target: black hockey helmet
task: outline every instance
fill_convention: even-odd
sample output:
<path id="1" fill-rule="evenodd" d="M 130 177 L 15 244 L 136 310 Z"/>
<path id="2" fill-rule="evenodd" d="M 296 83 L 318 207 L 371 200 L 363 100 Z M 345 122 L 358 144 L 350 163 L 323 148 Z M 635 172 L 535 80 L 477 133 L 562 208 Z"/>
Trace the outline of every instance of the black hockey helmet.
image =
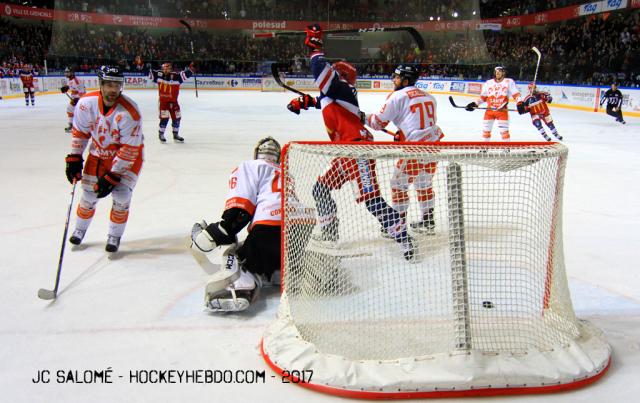
<path id="1" fill-rule="evenodd" d="M 117 66 L 104 65 L 99 68 L 98 73 L 98 77 L 101 84 L 104 81 L 113 81 L 122 83 L 124 86 L 124 76 L 121 68 Z"/>
<path id="2" fill-rule="evenodd" d="M 73 77 L 74 75 L 74 70 L 71 68 L 70 67 L 66 67 L 64 70 L 64 75 L 67 77 Z"/>
<path id="3" fill-rule="evenodd" d="M 281 148 L 280 144 L 272 137 L 270 136 L 259 140 L 254 150 L 254 159 L 267 159 L 278 164 L 280 160 Z M 264 158 L 265 157 L 272 157 L 274 158 Z"/>
<path id="4" fill-rule="evenodd" d="M 417 66 L 413 65 L 403 64 L 399 64 L 395 69 L 391 77 L 398 76 L 403 80 L 407 78 L 409 87 L 415 84 L 419 76 L 419 72 Z"/>

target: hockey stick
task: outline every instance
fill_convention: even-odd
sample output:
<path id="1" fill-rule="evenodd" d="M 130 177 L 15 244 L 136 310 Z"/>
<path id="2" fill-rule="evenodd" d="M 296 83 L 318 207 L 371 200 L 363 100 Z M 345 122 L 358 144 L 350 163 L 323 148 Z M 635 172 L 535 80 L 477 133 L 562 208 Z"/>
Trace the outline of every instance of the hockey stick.
<path id="1" fill-rule="evenodd" d="M 383 32 L 405 32 L 412 36 L 421 51 L 425 50 L 425 44 L 424 40 L 418 31 L 412 27 L 401 27 L 389 28 L 381 27 L 379 28 L 344 29 L 342 30 L 332 30 L 322 31 L 326 34 L 343 34 L 358 33 L 362 34 L 366 33 Z M 252 38 L 272 38 L 280 36 L 303 35 L 307 34 L 303 31 L 282 31 L 278 32 L 253 33 Z"/>
<path id="2" fill-rule="evenodd" d="M 532 47 L 531 49 L 537 56 L 537 63 L 534 76 L 533 83 L 535 84 L 537 78 L 538 70 L 540 65 L 541 59 L 541 53 L 537 47 Z"/>
<path id="3" fill-rule="evenodd" d="M 71 200 L 69 205 L 64 229 L 60 254 L 56 277 L 54 288 L 53 290 L 43 289 L 44 288 L 39 289 L 38 294 L 38 298 L 45 300 L 52 300 L 56 298 L 59 285 L 63 260 L 64 253 L 68 231 L 70 217 L 74 199 L 77 182 L 77 180 L 74 180 L 72 189 L 71 194 Z"/>
<path id="4" fill-rule="evenodd" d="M 179 22 L 186 27 L 189 33 L 190 39 L 190 45 L 192 56 L 195 59 L 194 47 L 193 42 L 192 28 L 190 24 L 186 21 L 181 19 Z M 195 91 L 196 98 L 198 98 L 197 76 L 195 72 L 193 72 Z"/>
<path id="5" fill-rule="evenodd" d="M 308 96 L 308 94 L 287 85 L 283 83 L 279 75 L 279 71 L 278 66 L 280 65 L 274 62 L 271 66 L 272 75 L 278 85 L 290 91 L 302 96 Z M 386 129 L 381 129 L 379 130 L 395 137 L 395 133 L 392 132 Z"/>
<path id="6" fill-rule="evenodd" d="M 456 104 L 452 96 L 449 96 L 449 100 L 451 104 L 454 108 L 459 108 L 466 109 L 466 106 L 461 106 Z M 506 102 L 499 107 L 500 108 L 494 109 L 489 109 L 492 110 L 499 110 L 503 108 L 509 102 Z M 477 107 L 473 109 L 486 110 L 490 108 L 484 107 Z M 507 111 L 518 111 L 515 109 L 511 109 L 507 108 Z"/>

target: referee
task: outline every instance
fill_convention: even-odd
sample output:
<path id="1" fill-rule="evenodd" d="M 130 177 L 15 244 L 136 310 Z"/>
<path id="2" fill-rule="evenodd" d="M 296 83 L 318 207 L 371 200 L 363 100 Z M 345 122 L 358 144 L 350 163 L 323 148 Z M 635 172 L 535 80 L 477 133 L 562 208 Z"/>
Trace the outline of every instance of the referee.
<path id="1" fill-rule="evenodd" d="M 621 108 L 623 100 L 623 94 L 618 90 L 618 86 L 615 82 L 611 84 L 611 88 L 606 91 L 602 97 L 600 101 L 600 106 L 604 105 L 605 100 L 607 102 L 606 109 L 606 113 L 611 116 L 615 117 L 617 122 L 621 122 L 623 124 L 627 124 L 623 119 Z"/>

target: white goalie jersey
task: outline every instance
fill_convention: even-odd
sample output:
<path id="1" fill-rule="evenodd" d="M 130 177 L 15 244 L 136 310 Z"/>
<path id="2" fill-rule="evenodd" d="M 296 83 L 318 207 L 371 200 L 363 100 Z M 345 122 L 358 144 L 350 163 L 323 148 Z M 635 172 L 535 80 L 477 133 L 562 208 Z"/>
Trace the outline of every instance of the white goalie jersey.
<path id="1" fill-rule="evenodd" d="M 280 179 L 281 170 L 279 165 L 266 160 L 258 159 L 243 162 L 233 170 L 229 182 L 229 190 L 225 206 L 225 210 L 232 208 L 242 208 L 253 216 L 249 229 L 255 224 L 280 226 L 281 212 Z"/>

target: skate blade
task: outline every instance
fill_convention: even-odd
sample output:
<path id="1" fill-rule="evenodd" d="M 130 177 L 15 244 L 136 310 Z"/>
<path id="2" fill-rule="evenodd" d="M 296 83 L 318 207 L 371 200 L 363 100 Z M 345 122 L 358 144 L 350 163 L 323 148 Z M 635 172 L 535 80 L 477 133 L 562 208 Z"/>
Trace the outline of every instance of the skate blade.
<path id="1" fill-rule="evenodd" d="M 39 289 L 38 293 L 38 297 L 41 299 L 46 300 L 52 300 L 56 298 L 56 294 L 51 290 L 43 289 Z"/>

